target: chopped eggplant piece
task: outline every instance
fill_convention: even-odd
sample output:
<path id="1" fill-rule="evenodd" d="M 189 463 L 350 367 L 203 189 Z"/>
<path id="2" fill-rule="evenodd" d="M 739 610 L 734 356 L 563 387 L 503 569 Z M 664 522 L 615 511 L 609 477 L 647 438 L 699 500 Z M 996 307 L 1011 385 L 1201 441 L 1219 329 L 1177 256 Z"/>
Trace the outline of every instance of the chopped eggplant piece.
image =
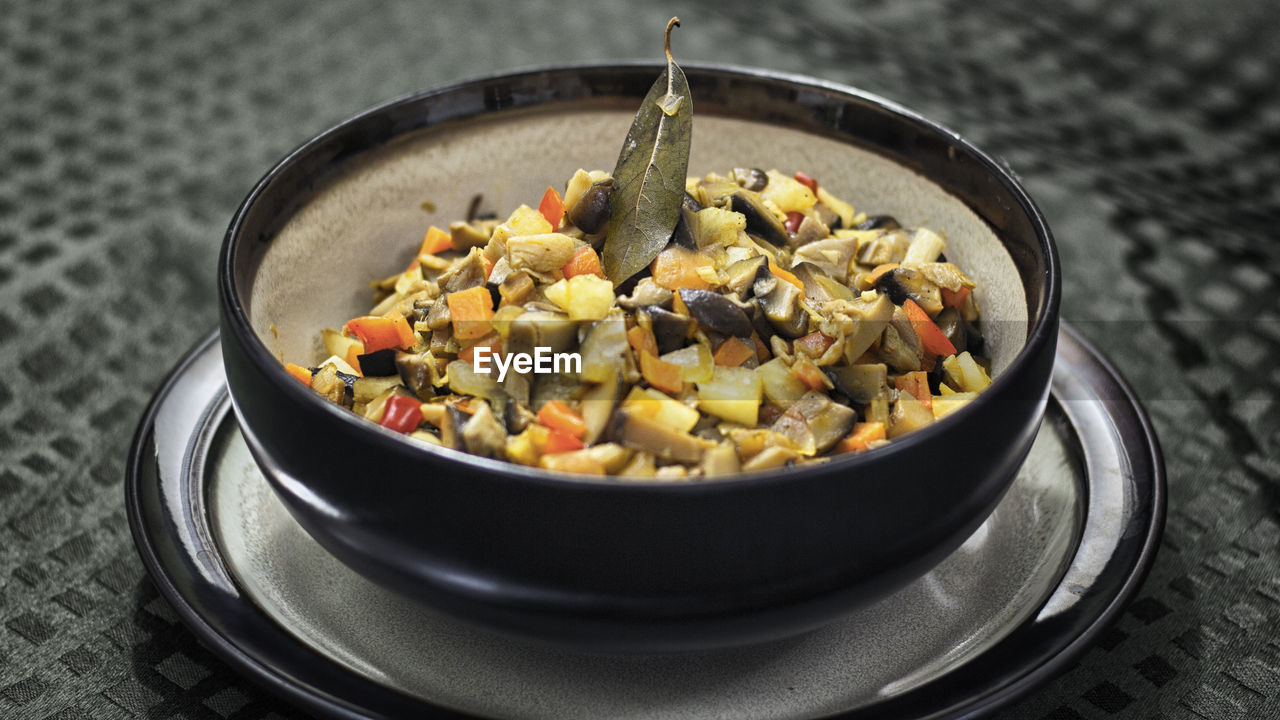
<path id="1" fill-rule="evenodd" d="M 392 348 L 386 348 L 375 352 L 358 355 L 357 358 L 361 372 L 366 376 L 389 376 L 397 374 L 396 361 L 396 350 Z"/>
<path id="2" fill-rule="evenodd" d="M 473 403 L 474 412 L 469 420 L 463 425 L 461 434 L 464 448 L 470 453 L 483 457 L 505 459 L 505 449 L 507 437 L 506 430 L 491 409 L 488 403 L 478 401 Z"/>
<path id="3" fill-rule="evenodd" d="M 469 415 L 452 404 L 448 404 L 441 419 L 440 432 L 441 444 L 452 449 L 465 449 L 465 443 L 463 436 L 465 426 L 470 419 Z"/>
<path id="4" fill-rule="evenodd" d="M 708 477 L 731 474 L 740 471 L 740 461 L 733 443 L 725 441 L 704 452 L 700 466 L 704 476 Z"/>
<path id="5" fill-rule="evenodd" d="M 588 235 L 599 233 L 606 228 L 610 214 L 610 203 L 613 186 L 613 178 L 607 178 L 590 186 L 570 211 L 567 220 Z"/>
<path id="6" fill-rule="evenodd" d="M 678 213 L 675 227 L 671 236 L 670 242 L 690 250 L 699 250 L 698 244 L 695 238 L 693 228 L 697 223 L 695 211 L 682 207 Z"/>
<path id="7" fill-rule="evenodd" d="M 767 271 L 767 257 L 760 255 L 733 262 L 725 271 L 726 277 L 725 287 L 740 297 L 744 299 L 751 289 L 753 284 L 762 271 Z"/>
<path id="8" fill-rule="evenodd" d="M 639 311 L 649 316 L 652 331 L 654 335 L 658 346 L 659 354 L 665 354 L 683 348 L 694 327 L 694 319 L 666 310 L 659 306 L 650 306 Z"/>
<path id="9" fill-rule="evenodd" d="M 878 215 L 868 217 L 867 219 L 855 226 L 855 230 L 872 230 L 876 229 L 895 230 L 902 227 L 894 217 L 889 215 Z"/>
<path id="10" fill-rule="evenodd" d="M 702 459 L 703 453 L 715 445 L 684 432 L 679 432 L 659 423 L 624 410 L 620 409 L 614 412 L 608 435 L 611 439 L 628 447 L 647 452 L 658 458 L 669 461 L 696 464 Z"/>
<path id="11" fill-rule="evenodd" d="M 786 246 L 789 236 L 784 226 L 769 208 L 765 206 L 759 196 L 749 192 L 736 192 L 731 197 L 731 209 L 745 216 L 747 232 L 776 246 Z"/>
<path id="12" fill-rule="evenodd" d="M 785 337 L 794 339 L 804 334 L 807 329 L 809 317 L 800 304 L 803 292 L 790 282 L 780 280 L 770 272 L 765 276 L 758 277 L 753 285 L 753 291 L 765 316 L 776 331 Z"/>
<path id="13" fill-rule="evenodd" d="M 420 399 L 428 400 L 435 396 L 435 388 L 444 385 L 444 380 L 430 351 L 420 353 L 413 353 L 401 352 L 396 354 L 395 363 L 401 380 L 406 387 Z"/>
<path id="14" fill-rule="evenodd" d="M 807 244 L 796 250 L 793 257 L 795 262 L 810 262 L 837 282 L 843 283 L 847 282 L 850 263 L 854 257 L 858 246 L 856 237 L 839 237 L 825 239 Z"/>
<path id="15" fill-rule="evenodd" d="M 583 441 L 588 444 L 596 442 L 606 430 L 619 398 L 620 384 L 616 376 L 598 383 L 584 394 L 581 401 L 581 413 L 586 430 Z"/>
<path id="16" fill-rule="evenodd" d="M 833 366 L 825 368 L 827 375 L 831 378 L 837 389 L 854 402 L 864 405 L 869 403 L 888 387 L 887 366 L 883 363 Z"/>
<path id="17" fill-rule="evenodd" d="M 533 355 L 537 347 L 550 348 L 550 352 L 565 352 L 571 349 L 577 340 L 577 331 L 576 324 L 569 320 L 568 316 L 561 313 L 539 310 L 524 312 L 510 322 L 506 343 L 509 352 Z"/>
<path id="18" fill-rule="evenodd" d="M 880 347 L 880 355 L 884 362 L 896 372 L 901 373 L 915 371 L 920 369 L 922 347 L 919 338 L 899 307 L 895 312 L 894 318 L 884 330 Z M 902 313 L 901 319 L 898 313 Z"/>
<path id="19" fill-rule="evenodd" d="M 499 305 L 511 305 L 518 306 L 523 304 L 531 297 L 535 287 L 534 280 L 525 272 L 514 272 L 507 275 L 501 282 L 498 288 L 500 298 Z"/>
<path id="20" fill-rule="evenodd" d="M 968 349 L 967 339 L 968 333 L 965 322 L 956 308 L 952 307 L 946 307 L 934 319 L 935 323 L 955 349 L 957 353 L 963 352 Z"/>
<path id="21" fill-rule="evenodd" d="M 836 281 L 816 265 L 811 262 L 801 261 L 792 267 L 790 271 L 798 277 L 804 286 L 805 297 L 813 307 L 818 307 L 827 301 L 836 300 L 854 301 L 853 292 L 846 286 Z"/>
<path id="22" fill-rule="evenodd" d="M 723 295 L 714 291 L 691 289 L 681 289 L 679 293 L 692 318 L 702 329 L 713 331 L 722 335 L 749 339 L 753 330 L 750 320 L 742 308 Z"/>

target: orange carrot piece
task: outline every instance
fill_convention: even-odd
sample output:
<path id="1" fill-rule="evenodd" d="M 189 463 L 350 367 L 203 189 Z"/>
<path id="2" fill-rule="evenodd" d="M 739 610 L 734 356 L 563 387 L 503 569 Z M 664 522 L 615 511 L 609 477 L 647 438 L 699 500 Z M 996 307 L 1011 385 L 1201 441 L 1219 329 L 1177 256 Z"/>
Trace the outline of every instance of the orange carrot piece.
<path id="1" fill-rule="evenodd" d="M 794 342 L 794 346 L 796 350 L 816 359 L 821 356 L 835 343 L 835 339 L 821 332 L 815 332 L 798 338 Z"/>
<path id="2" fill-rule="evenodd" d="M 823 373 L 812 361 L 805 357 L 800 357 L 792 366 L 792 371 L 800 381 L 812 390 L 819 390 L 825 388 L 825 377 Z"/>
<path id="3" fill-rule="evenodd" d="M 502 351 L 503 343 L 501 337 L 495 332 L 491 332 L 473 344 L 460 349 L 457 356 L 459 360 L 475 363 L 475 352 L 477 348 L 482 347 L 488 348 L 490 352 L 490 357 L 500 356 Z"/>
<path id="4" fill-rule="evenodd" d="M 429 227 L 419 251 L 419 254 L 437 254 L 445 251 L 454 249 L 451 242 L 451 234 L 447 231 L 441 229 L 433 225 Z"/>
<path id="5" fill-rule="evenodd" d="M 756 348 L 747 344 L 738 338 L 731 336 L 718 347 L 713 356 L 714 363 L 721 366 L 734 367 L 741 365 L 751 357 L 757 354 Z"/>
<path id="6" fill-rule="evenodd" d="M 482 264 L 486 280 L 489 278 L 496 263 L 485 254 L 481 253 Z"/>
<path id="7" fill-rule="evenodd" d="M 553 454 L 577 450 L 584 448 L 585 444 L 577 438 L 555 430 L 551 430 L 548 434 L 546 442 L 543 450 L 544 454 Z"/>
<path id="8" fill-rule="evenodd" d="M 962 286 L 959 290 L 954 292 L 944 288 L 940 288 L 943 306 L 961 308 L 972 290 L 968 286 Z"/>
<path id="9" fill-rule="evenodd" d="M 903 391 L 912 395 L 927 409 L 932 409 L 932 398 L 928 382 L 927 373 L 923 371 L 915 371 L 901 375 L 894 379 L 895 386 L 899 391 Z"/>
<path id="10" fill-rule="evenodd" d="M 296 379 L 308 387 L 310 387 L 312 374 L 310 370 L 292 363 L 286 363 L 285 368 L 287 372 Z"/>
<path id="11" fill-rule="evenodd" d="M 658 349 L 655 337 L 651 331 L 639 325 L 636 325 L 629 329 L 626 334 L 629 343 L 635 352 L 639 354 L 646 352 L 655 356 L 658 356 Z"/>
<path id="12" fill-rule="evenodd" d="M 751 338 L 757 353 L 757 358 L 760 363 L 765 363 L 770 359 L 771 355 L 770 349 L 763 341 L 756 332 L 753 331 Z"/>
<path id="13" fill-rule="evenodd" d="M 925 350 L 943 357 L 947 357 L 956 354 L 956 350 L 946 336 L 923 309 L 918 306 L 913 300 L 907 299 L 902 306 L 908 317 L 913 328 L 919 337 Z"/>
<path id="14" fill-rule="evenodd" d="M 861 422 L 855 424 L 850 434 L 839 442 L 834 449 L 835 453 L 856 452 L 866 450 L 871 442 L 887 439 L 884 424 L 879 422 Z"/>
<path id="15" fill-rule="evenodd" d="M 646 381 L 653 387 L 671 394 L 679 394 L 683 389 L 683 370 L 681 366 L 662 360 L 655 355 L 643 350 L 639 355 L 641 372 Z"/>
<path id="16" fill-rule="evenodd" d="M 865 280 L 869 286 L 874 287 L 883 275 L 899 267 L 898 263 L 885 263 L 874 267 Z"/>
<path id="17" fill-rule="evenodd" d="M 587 430 L 583 417 L 562 401 L 553 400 L 544 404 L 537 413 L 537 418 L 540 423 L 555 431 L 580 440 L 585 436 Z"/>
<path id="18" fill-rule="evenodd" d="M 454 331 L 454 337 L 460 341 L 480 338 L 489 333 L 492 328 L 490 321 L 494 315 L 492 296 L 485 286 L 477 286 L 465 290 L 449 293 L 446 298 Z"/>
<path id="19" fill-rule="evenodd" d="M 602 268 L 599 257 L 594 249 L 589 246 L 583 246 L 577 250 L 568 262 L 562 267 L 561 271 L 565 278 L 569 278 L 579 275 L 595 275 L 605 279 L 605 274 Z"/>
<path id="20" fill-rule="evenodd" d="M 553 187 L 549 186 L 541 200 L 539 207 L 539 211 L 552 226 L 552 231 L 560 230 L 565 210 L 561 196 Z"/>
<path id="21" fill-rule="evenodd" d="M 769 259 L 768 263 L 769 269 L 776 277 L 789 283 L 803 291 L 804 287 L 803 282 L 794 274 L 778 265 Z"/>

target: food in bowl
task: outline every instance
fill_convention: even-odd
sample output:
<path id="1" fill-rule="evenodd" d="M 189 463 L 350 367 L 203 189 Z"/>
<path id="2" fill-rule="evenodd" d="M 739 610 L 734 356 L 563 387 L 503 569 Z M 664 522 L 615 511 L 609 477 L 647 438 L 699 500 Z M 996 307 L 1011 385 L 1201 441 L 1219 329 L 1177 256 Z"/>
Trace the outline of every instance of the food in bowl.
<path id="1" fill-rule="evenodd" d="M 687 181 L 674 232 L 646 269 L 630 277 L 609 277 L 600 259 L 608 246 L 615 179 L 609 172 L 577 170 L 562 194 L 549 187 L 537 209 L 522 204 L 505 219 L 475 217 L 429 228 L 409 268 L 372 284 L 378 297 L 369 313 L 321 334 L 327 358 L 311 368 L 289 363 L 289 372 L 327 399 L 418 441 L 555 471 L 677 480 L 780 467 L 878 447 L 961 408 L 990 384 L 972 279 L 945 258 L 943 235 L 926 227 L 903 227 L 890 216 L 868 217 L 802 172 L 739 168 Z"/>

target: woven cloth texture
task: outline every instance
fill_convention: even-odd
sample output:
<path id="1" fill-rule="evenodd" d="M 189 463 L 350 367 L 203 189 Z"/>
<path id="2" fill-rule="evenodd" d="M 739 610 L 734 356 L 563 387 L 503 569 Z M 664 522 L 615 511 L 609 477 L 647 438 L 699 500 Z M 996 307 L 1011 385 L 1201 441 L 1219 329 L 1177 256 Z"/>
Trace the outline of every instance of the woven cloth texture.
<path id="1" fill-rule="evenodd" d="M 880 93 L 948 125 L 1008 162 L 1043 208 L 1059 241 L 1065 276 L 1062 312 L 1124 372 L 1153 417 L 1169 467 L 1169 520 L 1157 561 L 1134 602 L 1073 667 L 1000 714 L 1001 718 L 1151 718 L 1223 720 L 1280 716 L 1280 424 L 1275 405 L 1280 383 L 1280 243 L 1280 4 L 1240 0 L 977 2 L 954 0 L 767 3 L 335 2 L 224 3 L 213 0 L 105 2 L 0 0 L 0 587 L 0 718 L 299 718 L 298 711 L 247 682 L 199 645 L 153 588 L 133 547 L 123 509 L 122 477 L 128 442 L 145 403 L 173 362 L 216 324 L 214 265 L 221 236 L 237 203 L 272 164 L 310 136 L 372 104 L 407 92 L 509 68 L 577 61 L 660 57 L 660 29 L 672 13 L 685 21 L 673 44 L 683 61 L 733 63 L 807 74 Z"/>

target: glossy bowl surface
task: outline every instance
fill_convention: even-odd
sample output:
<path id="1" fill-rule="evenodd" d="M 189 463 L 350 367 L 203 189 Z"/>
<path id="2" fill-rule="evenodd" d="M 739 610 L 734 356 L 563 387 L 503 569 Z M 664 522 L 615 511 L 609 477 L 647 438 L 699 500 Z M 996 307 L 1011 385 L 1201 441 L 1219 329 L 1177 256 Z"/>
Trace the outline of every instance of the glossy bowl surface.
<path id="1" fill-rule="evenodd" d="M 628 482 L 559 475 L 444 449 L 423 448 L 318 398 L 287 376 L 279 358 L 318 358 L 317 331 L 368 309 L 367 280 L 400 270 L 426 224 L 461 217 L 475 192 L 499 213 L 536 200 L 547 185 L 561 183 L 578 167 L 610 169 L 635 108 L 660 70 L 655 64 L 549 68 L 485 78 L 398 99 L 360 114 L 304 144 L 265 176 L 234 215 L 219 259 L 222 352 L 235 411 L 248 446 L 277 493 L 306 530 L 330 552 L 364 575 L 437 608 L 511 635 L 610 650 L 692 649 L 764 641 L 817 627 L 918 577 L 954 549 L 985 519 L 1012 481 L 1036 434 L 1047 398 L 1058 324 L 1059 276 L 1051 235 L 1034 204 L 1010 172 L 954 133 L 883 99 L 822 81 L 737 68 L 687 66 L 696 111 L 690 175 L 742 165 L 806 170 L 856 207 L 947 232 L 949 257 L 976 278 L 996 371 L 992 386 L 962 411 L 879 450 L 816 465 L 688 483 Z M 432 200 L 436 213 L 425 217 L 421 201 Z"/>

